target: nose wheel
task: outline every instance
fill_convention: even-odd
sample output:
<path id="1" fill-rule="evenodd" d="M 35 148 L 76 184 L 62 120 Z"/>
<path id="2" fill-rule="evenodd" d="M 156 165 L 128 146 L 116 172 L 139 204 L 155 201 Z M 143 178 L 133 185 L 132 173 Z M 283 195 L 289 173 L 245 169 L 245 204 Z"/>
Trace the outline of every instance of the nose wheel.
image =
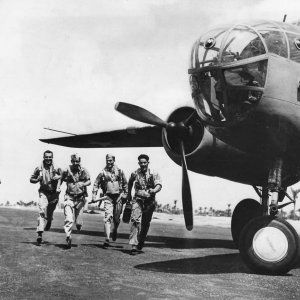
<path id="1" fill-rule="evenodd" d="M 244 262 L 252 271 L 263 274 L 271 274 L 273 275 L 284 274 L 288 272 L 294 267 L 298 256 L 299 246 L 298 235 L 294 228 L 286 221 L 280 218 L 269 216 L 254 217 L 248 224 L 247 222 L 240 234 L 239 243 L 239 248 L 241 256 Z"/>
<path id="2" fill-rule="evenodd" d="M 242 201 L 236 206 L 232 219 L 232 234 L 234 242 L 238 245 L 242 259 L 249 269 L 257 273 L 274 275 L 287 273 L 294 267 L 298 256 L 299 246 L 299 238 L 297 233 L 291 225 L 283 219 L 278 217 L 278 212 L 281 208 L 294 202 L 286 192 L 286 187 L 282 183 L 282 172 L 284 168 L 283 159 L 277 158 L 270 167 L 269 175 L 265 185 L 260 191 L 257 187 L 254 187 L 257 193 L 261 198 L 261 204 L 251 199 L 246 199 Z M 286 195 L 292 202 L 279 204 Z"/>

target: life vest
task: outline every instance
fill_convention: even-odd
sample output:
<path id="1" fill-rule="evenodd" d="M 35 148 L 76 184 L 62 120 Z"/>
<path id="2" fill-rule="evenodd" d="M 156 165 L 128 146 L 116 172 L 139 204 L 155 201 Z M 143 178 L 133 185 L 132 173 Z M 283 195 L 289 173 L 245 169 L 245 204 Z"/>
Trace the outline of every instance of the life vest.
<path id="1" fill-rule="evenodd" d="M 120 194 L 122 189 L 121 190 L 120 184 L 122 180 L 121 170 L 115 166 L 114 168 L 114 172 L 110 172 L 105 169 L 102 170 L 103 174 L 101 177 L 101 186 L 105 194 Z"/>
<path id="2" fill-rule="evenodd" d="M 80 187 L 79 187 L 77 183 L 80 182 L 84 182 L 85 180 L 85 178 L 83 178 L 83 173 L 84 169 L 82 167 L 81 169 L 78 176 L 74 176 L 73 172 L 71 170 L 71 166 L 68 166 L 66 176 L 67 189 L 66 193 L 73 196 L 83 196 L 87 197 L 88 195 L 86 186 Z"/>
<path id="3" fill-rule="evenodd" d="M 154 180 L 153 171 L 152 173 L 150 169 L 148 169 L 144 177 L 141 173 L 140 169 L 139 169 L 134 172 L 135 179 L 135 183 L 134 186 L 136 191 L 141 190 L 148 190 L 155 187 Z"/>
<path id="4" fill-rule="evenodd" d="M 39 168 L 39 175 L 42 176 L 42 179 L 40 183 L 40 191 L 45 192 L 51 193 L 56 191 L 57 183 L 57 181 L 53 181 L 52 178 L 57 174 L 58 174 L 53 164 L 49 167 L 49 170 L 44 167 L 44 163 L 42 162 L 41 166 Z M 49 174 L 49 175 L 47 174 L 48 172 Z"/>
<path id="5" fill-rule="evenodd" d="M 134 172 L 135 183 L 134 181 L 135 195 L 135 197 L 138 198 L 146 200 L 153 200 L 155 199 L 155 195 L 150 195 L 148 191 L 151 189 L 155 188 L 154 176 L 150 169 L 148 169 L 145 175 L 142 174 L 140 169 L 139 169 Z"/>

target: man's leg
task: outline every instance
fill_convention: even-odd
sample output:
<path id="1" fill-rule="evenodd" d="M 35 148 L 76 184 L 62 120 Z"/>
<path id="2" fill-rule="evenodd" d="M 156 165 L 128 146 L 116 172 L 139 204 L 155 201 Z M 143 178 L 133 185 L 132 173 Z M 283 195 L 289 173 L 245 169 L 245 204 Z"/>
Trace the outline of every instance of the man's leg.
<path id="1" fill-rule="evenodd" d="M 104 227 L 105 237 L 105 241 L 103 245 L 103 248 L 107 248 L 109 245 L 110 239 L 109 241 L 111 229 L 111 225 L 113 218 L 113 204 L 112 202 L 113 200 L 109 198 L 109 199 L 104 200 Z"/>
<path id="2" fill-rule="evenodd" d="M 139 203 L 136 201 L 135 200 L 132 204 L 132 210 L 130 220 L 131 228 L 130 226 L 129 244 L 132 245 L 131 255 L 132 254 L 134 255 L 136 252 L 137 247 L 138 243 L 138 236 L 140 231 L 142 214 L 142 209 L 140 203 Z"/>
<path id="3" fill-rule="evenodd" d="M 113 225 L 112 240 L 115 241 L 116 241 L 117 237 L 117 233 L 118 227 L 120 223 L 120 216 L 122 212 L 123 204 L 121 197 L 118 197 L 116 200 L 115 204 L 114 202 L 113 215 Z"/>
<path id="4" fill-rule="evenodd" d="M 47 231 L 51 228 L 51 224 L 53 219 L 53 214 L 58 202 L 58 198 L 59 194 L 56 193 L 48 197 L 48 201 L 47 214 L 47 223 L 45 227 L 45 231 Z"/>
<path id="5" fill-rule="evenodd" d="M 70 248 L 71 246 L 71 238 L 72 228 L 74 221 L 74 203 L 71 199 L 70 196 L 66 195 L 65 197 L 64 208 L 64 213 L 65 217 L 64 228 L 66 234 L 67 248 Z"/>
<path id="6" fill-rule="evenodd" d="M 42 241 L 42 235 L 45 227 L 47 215 L 47 212 L 48 200 L 45 194 L 43 193 L 39 193 L 38 205 L 39 213 L 38 221 L 37 230 L 36 229 L 38 235 L 37 240 L 37 244 L 40 245 L 41 245 Z"/>
<path id="7" fill-rule="evenodd" d="M 74 209 L 75 215 L 75 221 L 77 230 L 80 231 L 83 225 L 83 213 L 85 205 L 85 199 L 83 196 L 83 199 L 76 205 Z"/>
<path id="8" fill-rule="evenodd" d="M 149 228 L 150 228 L 150 221 L 151 223 L 153 213 L 155 209 L 155 204 L 153 203 L 146 207 L 146 208 L 142 215 L 141 227 L 141 231 L 139 237 L 138 251 L 139 250 L 141 250 L 143 248 Z"/>

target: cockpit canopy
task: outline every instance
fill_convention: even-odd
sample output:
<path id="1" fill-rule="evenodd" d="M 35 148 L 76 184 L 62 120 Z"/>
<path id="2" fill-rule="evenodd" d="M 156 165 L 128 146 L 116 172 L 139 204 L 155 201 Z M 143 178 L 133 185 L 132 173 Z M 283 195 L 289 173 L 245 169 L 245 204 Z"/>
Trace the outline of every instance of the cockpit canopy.
<path id="1" fill-rule="evenodd" d="M 261 55 L 270 52 L 295 61 L 300 63 L 300 27 L 285 23 L 275 22 L 258 21 L 249 25 L 242 24 L 231 26 L 226 26 L 209 31 L 200 37 L 193 46 L 191 60 L 191 68 L 197 68 L 210 65 L 217 65 L 221 63 L 227 63 Z"/>
<path id="2" fill-rule="evenodd" d="M 192 91 L 192 95 L 199 113 L 207 121 L 221 125 L 243 119 L 250 110 L 258 103 L 262 96 L 264 89 L 266 79 L 268 59 L 268 54 L 271 53 L 296 62 L 300 63 L 300 27 L 285 23 L 262 21 L 257 21 L 246 24 L 240 24 L 232 26 L 225 26 L 207 32 L 198 39 L 193 46 L 191 56 L 191 63 L 189 73 L 191 74 L 190 81 Z"/>

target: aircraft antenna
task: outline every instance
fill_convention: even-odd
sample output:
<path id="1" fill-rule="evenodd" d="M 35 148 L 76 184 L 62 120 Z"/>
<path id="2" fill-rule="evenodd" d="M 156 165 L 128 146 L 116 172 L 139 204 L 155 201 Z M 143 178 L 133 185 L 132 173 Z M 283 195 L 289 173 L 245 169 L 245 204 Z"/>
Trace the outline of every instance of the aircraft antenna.
<path id="1" fill-rule="evenodd" d="M 287 21 L 286 20 L 287 15 L 285 14 L 283 18 L 283 22 Z"/>
<path id="2" fill-rule="evenodd" d="M 53 129 L 49 128 L 43 128 L 46 130 L 53 131 L 61 133 L 69 134 L 70 135 L 76 136 L 76 134 L 71 133 L 63 131 Z"/>

